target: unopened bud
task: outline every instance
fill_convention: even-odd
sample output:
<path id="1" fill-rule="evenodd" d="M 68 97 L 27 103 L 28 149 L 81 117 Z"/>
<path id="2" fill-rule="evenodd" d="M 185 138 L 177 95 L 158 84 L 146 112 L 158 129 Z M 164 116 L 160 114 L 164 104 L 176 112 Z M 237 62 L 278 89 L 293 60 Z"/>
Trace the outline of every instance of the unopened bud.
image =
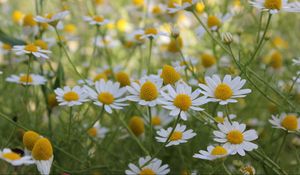
<path id="1" fill-rule="evenodd" d="M 231 33 L 227 32 L 225 33 L 223 33 L 222 36 L 222 40 L 225 44 L 229 44 L 233 42 L 233 37 Z"/>

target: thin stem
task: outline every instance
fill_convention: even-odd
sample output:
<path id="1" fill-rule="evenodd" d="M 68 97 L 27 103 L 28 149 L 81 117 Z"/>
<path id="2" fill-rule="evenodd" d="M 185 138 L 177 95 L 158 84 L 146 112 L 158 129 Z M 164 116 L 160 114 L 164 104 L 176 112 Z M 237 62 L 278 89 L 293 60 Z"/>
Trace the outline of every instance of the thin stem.
<path id="1" fill-rule="evenodd" d="M 96 118 L 87 129 L 87 130 L 91 128 L 95 125 L 98 120 L 99 122 L 102 117 L 104 113 L 104 105 L 103 105 L 99 114 Z"/>
<path id="2" fill-rule="evenodd" d="M 225 107 L 226 116 L 230 124 L 232 124 L 232 122 L 229 116 L 229 107 L 228 103 Z"/>
<path id="3" fill-rule="evenodd" d="M 228 169 L 225 164 L 225 162 L 222 163 L 223 168 L 225 171 L 227 175 L 231 175 L 231 173 Z"/>
<path id="4" fill-rule="evenodd" d="M 147 60 L 147 65 L 148 63 L 147 68 L 147 73 L 150 74 L 151 72 L 151 62 L 152 50 L 153 42 L 153 38 L 150 38 L 149 52 Z"/>
<path id="5" fill-rule="evenodd" d="M 278 159 L 281 152 L 285 144 L 288 133 L 288 131 L 286 131 L 283 137 L 282 142 L 279 148 L 279 150 L 278 150 L 276 155 L 274 159 L 275 162 L 278 162 Z"/>
<path id="6" fill-rule="evenodd" d="M 291 86 L 289 90 L 288 91 L 288 96 L 290 94 L 294 87 L 294 86 L 299 78 L 300 78 L 300 73 L 298 73 Z"/>
<path id="7" fill-rule="evenodd" d="M 70 141 L 71 125 L 72 123 L 72 115 L 73 107 L 70 107 L 69 116 L 68 130 L 68 141 Z"/>
<path id="8" fill-rule="evenodd" d="M 150 140 L 149 138 L 150 142 L 149 146 L 150 144 L 150 152 L 152 148 L 152 134 L 153 130 L 152 132 L 153 128 L 152 123 L 152 117 L 151 108 L 149 105 L 148 109 L 149 121 L 150 130 L 149 135 Z"/>

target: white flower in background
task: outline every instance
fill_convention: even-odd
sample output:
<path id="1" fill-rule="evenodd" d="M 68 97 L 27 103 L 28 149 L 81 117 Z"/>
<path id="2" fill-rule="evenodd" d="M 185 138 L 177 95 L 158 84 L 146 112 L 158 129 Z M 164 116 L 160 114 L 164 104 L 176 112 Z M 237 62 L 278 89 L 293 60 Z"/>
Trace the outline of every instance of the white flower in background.
<path id="1" fill-rule="evenodd" d="M 194 133 L 192 129 L 186 130 L 186 126 L 184 125 L 177 124 L 177 125 L 173 133 L 172 132 L 173 128 L 171 127 L 170 126 L 167 130 L 163 129 L 163 128 L 156 132 L 158 136 L 155 137 L 158 142 L 160 142 L 165 143 L 169 137 L 168 143 L 167 141 L 166 147 L 168 147 L 174 145 L 178 145 L 182 143 L 186 143 L 187 141 L 197 135 Z"/>
<path id="2" fill-rule="evenodd" d="M 293 64 L 296 65 L 300 65 L 300 58 L 296 58 L 292 60 Z"/>
<path id="3" fill-rule="evenodd" d="M 237 154 L 237 153 L 242 156 L 245 156 L 245 151 L 251 151 L 258 148 L 258 146 L 250 141 L 257 140 L 258 136 L 255 130 L 251 129 L 246 131 L 245 132 L 246 126 L 245 124 L 241 124 L 237 122 L 233 122 L 231 125 L 228 121 L 224 121 L 224 123 L 223 124 L 219 123 L 218 125 L 219 131 L 215 131 L 213 132 L 214 136 L 215 136 L 214 141 L 221 143 L 224 143 L 223 147 L 225 147 L 232 151 L 231 154 Z"/>
<path id="4" fill-rule="evenodd" d="M 296 2 L 288 3 L 288 0 L 251 0 L 250 3 L 250 4 L 256 8 L 260 9 L 261 10 L 267 11 L 271 14 L 275 14 L 281 11 L 288 12 L 300 12 L 300 3 L 298 2 Z"/>
<path id="5" fill-rule="evenodd" d="M 199 62 L 199 60 L 193 57 L 187 56 L 187 58 L 186 56 L 184 60 L 186 61 L 174 61 L 172 62 L 172 66 L 174 66 L 176 70 L 185 70 L 187 67 L 187 65 L 191 67 L 192 67 L 196 66 Z"/>
<path id="6" fill-rule="evenodd" d="M 125 173 L 127 175 L 165 175 L 169 173 L 170 171 L 169 166 L 166 164 L 162 165 L 162 161 L 161 160 L 156 158 L 153 159 L 149 156 L 145 156 L 147 157 L 143 157 L 139 158 L 138 165 L 138 166 L 131 163 L 127 166 L 129 166 L 129 170 L 126 170 Z M 146 165 L 144 164 L 149 163 Z"/>
<path id="7" fill-rule="evenodd" d="M 99 36 L 95 39 L 96 45 L 97 46 L 101 48 L 107 47 L 108 48 L 114 48 L 120 45 L 119 41 L 110 37 L 111 36 L 105 36 L 105 38 Z"/>
<path id="8" fill-rule="evenodd" d="M 289 131 L 290 132 L 294 132 L 299 130 L 300 128 L 300 118 L 298 118 L 296 114 L 291 113 L 291 114 L 282 113 L 279 117 L 277 116 L 272 115 L 272 119 L 269 120 L 269 121 L 273 126 L 274 128 L 278 128 Z"/>
<path id="9" fill-rule="evenodd" d="M 5 148 L 1 151 L 0 149 L 0 159 L 1 159 L 9 163 L 14 166 L 28 165 L 33 164 L 34 164 L 34 161 L 33 161 L 31 156 L 23 156 L 17 153 L 12 151 L 12 150 L 8 148 Z"/>
<path id="10" fill-rule="evenodd" d="M 176 116 L 180 115 L 181 119 L 186 120 L 187 120 L 187 114 L 189 110 L 200 111 L 205 110 L 199 107 L 200 106 L 209 102 L 206 96 L 199 97 L 201 90 L 197 89 L 193 92 L 192 93 L 192 88 L 183 82 L 179 82 L 178 84 L 177 82 L 175 89 L 170 85 L 165 86 L 163 91 L 161 91 L 162 98 L 160 103 L 161 103 L 163 108 L 164 108 L 171 111 L 169 115 Z"/>
<path id="11" fill-rule="evenodd" d="M 158 109 L 158 107 L 155 107 L 151 108 L 151 113 L 152 117 L 151 118 L 151 122 L 152 126 L 156 129 L 159 129 L 167 125 L 172 121 L 174 120 L 174 116 L 170 116 L 168 111 L 164 109 Z M 149 121 L 148 117 L 146 120 L 149 122 Z"/>
<path id="12" fill-rule="evenodd" d="M 169 35 L 165 33 L 160 31 L 160 30 L 154 27 L 149 27 L 143 30 L 143 34 L 141 35 L 141 39 L 149 38 L 150 39 L 156 39 L 160 36 L 167 36 Z"/>
<path id="13" fill-rule="evenodd" d="M 6 81 L 14 83 L 16 83 L 24 85 L 41 85 L 46 83 L 47 81 L 43 76 L 35 74 L 28 74 L 30 75 L 24 74 L 23 73 L 19 75 L 12 75 L 6 78 Z"/>
<path id="14" fill-rule="evenodd" d="M 170 1 L 168 5 L 167 11 L 170 13 L 175 13 L 179 11 L 184 10 L 192 6 L 198 2 L 198 0 L 182 0 L 182 2 L 180 4 L 173 1 Z"/>
<path id="15" fill-rule="evenodd" d="M 94 16 L 85 16 L 83 17 L 84 21 L 88 22 L 90 25 L 95 25 L 102 26 L 108 24 L 110 22 L 107 18 L 106 20 L 103 16 L 99 16 L 98 15 Z"/>
<path id="16" fill-rule="evenodd" d="M 99 121 L 97 121 L 93 127 L 88 129 L 87 133 L 88 133 L 89 136 L 94 137 L 101 139 L 105 138 L 105 137 L 107 133 L 108 131 L 109 133 L 109 129 L 100 125 Z"/>
<path id="17" fill-rule="evenodd" d="M 58 25 L 59 21 L 63 19 L 65 16 L 69 15 L 70 12 L 68 11 L 63 11 L 58 13 L 57 13 L 53 15 L 53 14 L 50 13 L 45 16 L 46 17 L 41 16 L 37 16 L 35 19 L 35 21 L 42 23 L 47 23 L 53 26 L 54 27 L 56 27 Z"/>
<path id="18" fill-rule="evenodd" d="M 63 87 L 65 88 L 59 88 L 55 89 L 56 98 L 59 103 L 59 105 L 63 106 L 66 105 L 72 107 L 70 106 L 80 105 L 84 102 L 88 101 L 87 96 L 88 98 L 88 94 L 86 94 L 82 88 L 78 86 L 71 88 L 67 86 Z"/>
<path id="19" fill-rule="evenodd" d="M 12 49 L 12 45 L 7 43 L 0 42 L 0 55 L 4 55 L 10 53 L 10 52 Z"/>
<path id="20" fill-rule="evenodd" d="M 210 121 L 212 122 L 216 121 L 218 123 L 224 123 L 224 121 L 228 121 L 228 119 L 226 115 L 224 115 L 224 113 L 220 111 L 219 112 L 218 110 L 217 115 L 218 116 L 214 117 L 214 121 Z M 229 114 L 228 116 L 231 121 L 232 119 L 236 118 L 236 115 L 234 114 Z"/>
<path id="21" fill-rule="evenodd" d="M 116 83 L 111 82 L 113 81 L 107 81 L 105 82 L 102 78 L 100 81 L 96 81 L 95 84 L 95 90 L 87 86 L 83 86 L 86 92 L 89 96 L 89 98 L 91 98 L 95 105 L 100 106 L 104 106 L 105 111 L 109 113 L 112 113 L 112 109 L 116 109 L 118 110 L 123 109 L 124 106 L 128 105 L 123 102 L 127 100 L 125 97 L 121 97 L 125 94 L 127 88 L 120 88 L 120 83 L 116 82 Z"/>
<path id="22" fill-rule="evenodd" d="M 206 84 L 199 84 L 200 88 L 204 90 L 202 93 L 207 96 L 209 100 L 215 102 L 219 102 L 220 105 L 225 105 L 229 103 L 235 103 L 238 101 L 234 98 L 240 98 L 244 97 L 248 94 L 251 93 L 251 89 L 241 89 L 247 81 L 238 76 L 233 79 L 232 79 L 231 75 L 225 75 L 224 79 L 221 81 L 220 77 L 218 75 L 214 75 L 211 77 L 205 77 L 205 80 Z"/>
<path id="23" fill-rule="evenodd" d="M 17 55 L 22 55 L 31 54 L 38 58 L 48 59 L 50 57 L 47 54 L 51 53 L 51 51 L 42 49 L 34 44 L 28 44 L 26 45 L 17 45 L 13 46 L 13 49 L 12 49 L 16 54 Z"/>
<path id="24" fill-rule="evenodd" d="M 213 146 L 211 145 L 207 147 L 207 151 L 201 150 L 200 149 L 199 154 L 194 154 L 193 157 L 195 158 L 207 160 L 213 160 L 225 157 L 229 155 L 231 151 L 226 148 L 222 146 Z"/>

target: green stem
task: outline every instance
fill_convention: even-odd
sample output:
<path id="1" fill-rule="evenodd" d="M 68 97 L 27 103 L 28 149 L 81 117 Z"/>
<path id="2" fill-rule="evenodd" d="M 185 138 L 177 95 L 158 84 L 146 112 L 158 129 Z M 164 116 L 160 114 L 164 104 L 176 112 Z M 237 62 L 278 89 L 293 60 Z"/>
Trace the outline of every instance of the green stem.
<path id="1" fill-rule="evenodd" d="M 153 38 L 150 38 L 149 52 L 147 62 L 148 66 L 147 64 L 147 73 L 150 74 L 151 72 L 151 60 L 152 52 Z"/>
<path id="2" fill-rule="evenodd" d="M 104 113 L 104 105 L 103 105 L 99 114 L 97 118 L 96 116 L 96 118 L 87 129 L 87 130 L 91 128 L 95 125 L 98 120 L 99 122 L 102 117 Z"/>
<path id="3" fill-rule="evenodd" d="M 227 175 L 231 175 L 231 173 L 228 169 L 225 164 L 225 162 L 222 163 L 223 168 L 225 171 Z"/>
<path id="4" fill-rule="evenodd" d="M 149 143 L 150 146 L 150 152 L 152 149 L 152 134 L 153 130 L 152 132 L 153 128 L 152 123 L 152 117 L 151 108 L 152 107 L 148 106 L 148 110 L 149 120 L 149 124 L 150 129 L 149 132 L 150 130 L 149 135 L 150 140 L 149 138 L 150 144 Z"/>
<path id="5" fill-rule="evenodd" d="M 228 103 L 225 107 L 226 116 L 230 124 L 232 124 L 232 122 L 229 116 L 229 107 Z"/>
<path id="6" fill-rule="evenodd" d="M 278 150 L 276 155 L 274 159 L 275 162 L 278 162 L 278 159 L 281 152 L 285 144 L 288 133 L 288 131 L 286 131 L 283 137 L 282 142 L 279 148 L 279 150 Z"/>
<path id="7" fill-rule="evenodd" d="M 72 123 L 72 112 L 73 108 L 71 107 L 70 106 L 69 117 L 68 130 L 68 141 L 70 141 L 71 125 Z"/>

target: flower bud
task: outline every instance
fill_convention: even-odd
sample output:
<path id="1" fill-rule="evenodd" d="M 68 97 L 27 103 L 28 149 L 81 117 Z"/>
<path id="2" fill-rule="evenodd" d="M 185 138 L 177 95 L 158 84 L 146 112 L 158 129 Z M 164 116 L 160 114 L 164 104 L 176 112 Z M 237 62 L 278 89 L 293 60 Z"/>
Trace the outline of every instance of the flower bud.
<path id="1" fill-rule="evenodd" d="M 226 44 L 231 44 L 233 41 L 233 37 L 231 33 L 227 32 L 226 33 L 222 33 L 222 41 Z"/>

